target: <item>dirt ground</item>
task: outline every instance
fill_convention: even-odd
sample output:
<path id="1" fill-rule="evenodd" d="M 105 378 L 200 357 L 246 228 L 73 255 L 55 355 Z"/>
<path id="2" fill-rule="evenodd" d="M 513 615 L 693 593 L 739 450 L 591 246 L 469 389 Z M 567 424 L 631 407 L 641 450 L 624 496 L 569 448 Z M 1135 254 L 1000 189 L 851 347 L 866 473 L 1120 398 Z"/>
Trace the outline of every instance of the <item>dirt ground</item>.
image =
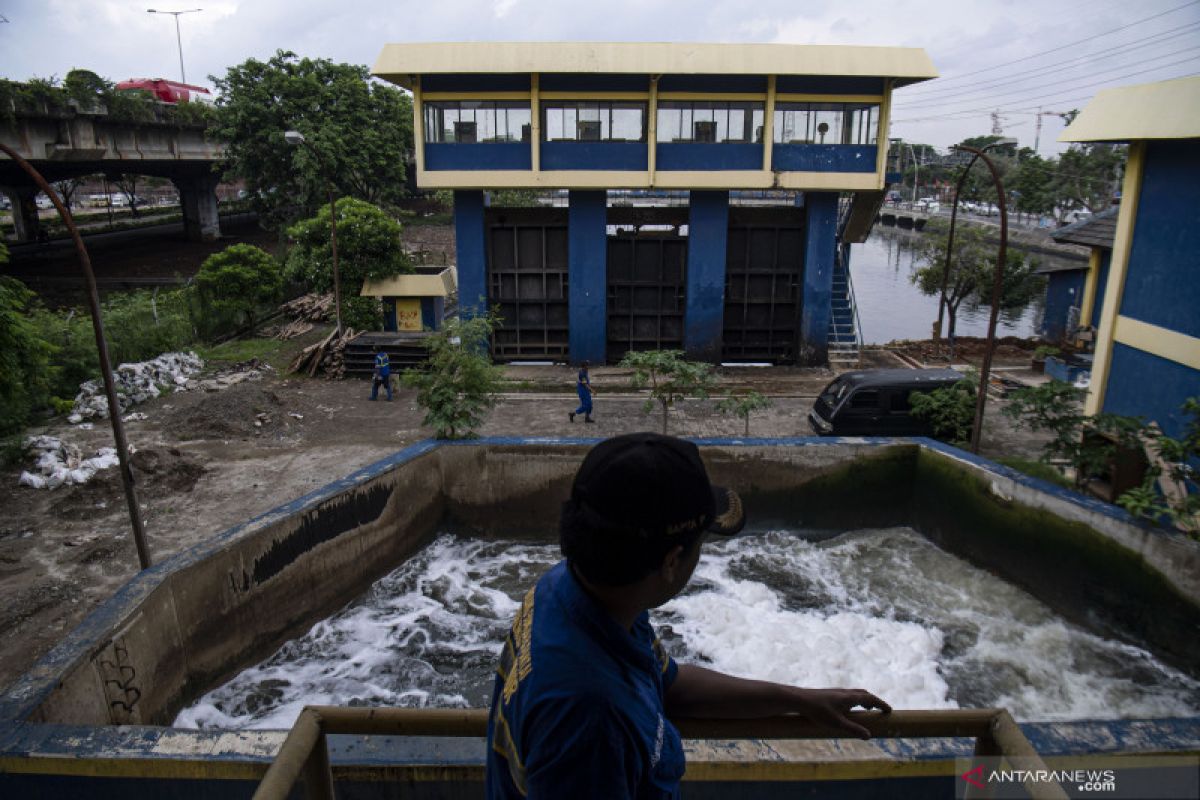
<path id="1" fill-rule="evenodd" d="M 197 390 L 166 395 L 137 407 L 148 419 L 127 422 L 127 435 L 136 452 L 132 458 L 151 556 L 155 562 L 429 436 L 411 390 L 400 389 L 393 402 L 368 402 L 368 383 L 359 380 L 329 381 L 272 374 L 215 392 Z M 47 491 L 18 486 L 19 473 L 27 464 L 0 472 L 0 682 L 1 687 L 15 679 L 136 572 L 137 558 L 117 469 L 103 470 L 88 484 Z M 574 408 L 573 371 L 564 366 L 513 366 L 505 369 L 509 389 L 480 432 L 483 436 L 606 436 L 658 427 L 659 417 L 642 413 L 643 397 L 629 390 L 629 371 L 603 367 L 594 369 L 597 424 L 570 423 L 566 413 Z M 722 368 L 722 388 L 751 387 L 773 398 L 773 407 L 751 418 L 751 436 L 810 435 L 806 415 L 814 397 L 834 376 L 826 369 Z M 686 401 L 670 416 L 670 432 L 688 436 L 741 436 L 742 420 L 717 414 L 711 401 Z M 993 405 L 985 427 L 983 454 L 1034 454 L 1039 443 L 1027 433 L 1014 430 Z M 80 446 L 86 455 L 112 443 L 108 421 L 97 421 L 89 430 L 60 420 L 30 433 L 52 433 Z M 864 353 L 865 366 L 904 366 L 890 352 L 880 350 Z"/>

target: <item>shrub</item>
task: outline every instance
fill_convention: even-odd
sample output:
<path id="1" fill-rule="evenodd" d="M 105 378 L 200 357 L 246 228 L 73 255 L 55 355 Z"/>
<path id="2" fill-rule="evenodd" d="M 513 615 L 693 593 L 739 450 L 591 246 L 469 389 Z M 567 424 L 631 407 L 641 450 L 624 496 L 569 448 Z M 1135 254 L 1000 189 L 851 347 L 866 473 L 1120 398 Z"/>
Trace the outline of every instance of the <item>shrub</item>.
<path id="1" fill-rule="evenodd" d="M 745 394 L 737 395 L 730 393 L 717 405 L 717 412 L 724 414 L 733 414 L 743 419 L 745 423 L 744 436 L 750 436 L 749 421 L 751 414 L 757 411 L 764 410 L 772 406 L 772 401 L 758 392 L 752 390 Z"/>
<path id="2" fill-rule="evenodd" d="M 486 316 L 451 320 L 440 330 L 427 339 L 431 355 L 423 368 L 404 371 L 402 380 L 405 385 L 418 390 L 417 403 L 427 413 L 422 423 L 433 428 L 437 439 L 471 438 L 482 424 L 486 413 L 495 405 L 501 377 L 501 370 L 492 364 L 488 351 L 488 344 L 492 331 L 502 320 L 493 312 Z"/>
<path id="3" fill-rule="evenodd" d="M 220 320 L 229 320 L 235 328 L 243 322 L 253 328 L 258 308 L 277 302 L 282 288 L 282 273 L 274 257 L 257 247 L 246 244 L 235 244 L 205 259 L 195 278 L 196 293 L 202 313 Z"/>
<path id="4" fill-rule="evenodd" d="M 964 379 L 951 386 L 937 389 L 930 392 L 911 392 L 910 399 L 913 417 L 930 424 L 935 438 L 957 446 L 966 446 L 969 442 L 974 420 L 979 376 L 972 368 Z"/>
<path id="5" fill-rule="evenodd" d="M 0 435 L 17 432 L 28 422 L 34 412 L 46 405 L 49 395 L 49 360 L 53 350 L 49 344 L 39 336 L 37 328 L 31 322 L 27 313 L 34 301 L 34 294 L 18 280 L 8 277 L 0 277 Z"/>
<path id="6" fill-rule="evenodd" d="M 632 384 L 635 388 L 650 387 L 650 396 L 643 405 L 643 412 L 649 414 L 657 401 L 662 411 L 662 433 L 666 436 L 668 427 L 668 412 L 677 401 L 688 397 L 707 398 L 714 381 L 711 366 L 705 363 L 684 360 L 682 350 L 651 350 L 627 353 L 618 366 L 634 369 Z"/>

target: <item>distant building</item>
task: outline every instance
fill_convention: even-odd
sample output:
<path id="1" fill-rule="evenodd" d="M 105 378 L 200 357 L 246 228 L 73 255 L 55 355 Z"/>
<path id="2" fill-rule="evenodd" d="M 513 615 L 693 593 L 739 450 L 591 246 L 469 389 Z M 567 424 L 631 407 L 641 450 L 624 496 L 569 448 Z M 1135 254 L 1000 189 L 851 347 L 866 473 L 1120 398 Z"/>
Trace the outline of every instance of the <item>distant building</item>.
<path id="1" fill-rule="evenodd" d="M 1180 408 L 1186 398 L 1200 395 L 1200 111 L 1200 76 L 1101 91 L 1058 139 L 1071 142 L 1130 142 L 1130 149 L 1107 275 L 1098 268 L 1095 280 L 1106 279 L 1097 324 L 1094 362 L 1086 410 L 1090 415 L 1101 411 L 1141 416 L 1158 423 L 1168 435 L 1181 436 L 1185 424 Z"/>
<path id="2" fill-rule="evenodd" d="M 1038 273 L 1047 276 L 1047 284 L 1042 324 L 1038 332 L 1044 340 L 1054 343 L 1076 344 L 1094 339 L 1094 332 L 1098 325 L 1111 258 L 1119 207 L 1114 206 L 1096 215 L 1054 231 L 1050 237 L 1059 243 L 1079 245 L 1090 248 L 1090 256 L 1087 265 L 1064 262 L 1039 268 Z"/>
<path id="3" fill-rule="evenodd" d="M 466 313 L 498 305 L 503 322 L 491 341 L 494 359 L 614 362 L 631 350 L 680 349 L 702 360 L 825 364 L 857 340 L 848 269 L 849 243 L 864 241 L 888 185 L 886 136 L 893 89 L 937 76 L 924 50 L 905 48 L 771 45 L 624 43 L 484 43 L 386 45 L 372 72 L 414 92 L 417 184 L 423 189 L 453 189 L 460 308 Z M 567 207 L 491 208 L 487 193 L 501 189 L 567 190 Z M 775 207 L 743 204 L 784 195 Z M 685 207 L 667 195 L 686 191 Z"/>

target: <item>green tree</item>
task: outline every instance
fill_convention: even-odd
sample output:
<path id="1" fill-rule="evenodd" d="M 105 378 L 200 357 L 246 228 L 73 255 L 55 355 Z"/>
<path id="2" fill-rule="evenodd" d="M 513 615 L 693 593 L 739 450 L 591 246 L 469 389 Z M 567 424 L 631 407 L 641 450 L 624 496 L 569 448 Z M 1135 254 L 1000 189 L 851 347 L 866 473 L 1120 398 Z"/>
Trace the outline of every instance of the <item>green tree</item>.
<path id="1" fill-rule="evenodd" d="M 969 442 L 974 420 L 979 373 L 971 368 L 964 379 L 951 386 L 937 389 L 931 392 L 912 392 L 909 396 L 913 416 L 930 424 L 935 438 L 960 447 L 966 446 Z"/>
<path id="2" fill-rule="evenodd" d="M 218 253 L 209 256 L 203 263 L 195 278 L 195 284 L 202 311 L 218 318 L 227 318 L 236 325 L 243 320 L 253 329 L 257 309 L 277 301 L 282 288 L 282 276 L 279 264 L 271 255 L 259 248 L 248 244 L 235 244 Z"/>
<path id="3" fill-rule="evenodd" d="M 379 301 L 375 298 L 358 296 L 366 279 L 379 280 L 415 271 L 401 244 L 401 225 L 376 206 L 345 196 L 337 201 L 337 242 L 339 261 L 339 276 L 345 324 L 358 330 L 379 328 L 380 322 Z M 294 244 L 287 257 L 285 274 L 288 279 L 302 284 L 310 291 L 325 293 L 333 290 L 331 224 L 329 205 L 323 205 L 315 216 L 292 225 L 286 232 Z"/>
<path id="4" fill-rule="evenodd" d="M 218 120 L 212 135 L 229 143 L 226 152 L 228 175 L 244 178 L 252 205 L 273 227 L 295 217 L 287 206 L 298 203 L 311 209 L 325 201 L 329 182 L 338 196 L 350 196 L 378 205 L 391 205 L 403 196 L 408 158 L 413 149 L 412 108 L 410 96 L 393 87 L 371 80 L 366 66 L 335 63 L 325 59 L 300 58 L 282 49 L 265 62 L 253 58 L 229 69 L 224 78 L 212 77 L 218 90 Z M 295 147 L 284 142 L 284 130 L 299 130 L 320 156 L 320 163 L 306 147 Z"/>
<path id="5" fill-rule="evenodd" d="M 430 352 L 429 359 L 422 368 L 406 370 L 401 377 L 404 385 L 417 390 L 417 403 L 425 411 L 424 424 L 434 429 L 436 439 L 451 439 L 473 438 L 490 410 L 496 404 L 502 372 L 493 364 L 488 354 L 488 345 L 492 332 L 501 321 L 493 312 L 487 315 L 448 321 L 443 329 L 430 335 L 427 340 Z"/>
<path id="6" fill-rule="evenodd" d="M 748 393 L 740 394 L 729 393 L 717 406 L 717 411 L 722 414 L 732 414 L 743 419 L 745 423 L 744 436 L 750 436 L 749 423 L 751 414 L 772 407 L 772 401 L 758 392 L 751 389 Z"/>
<path id="7" fill-rule="evenodd" d="M 1057 204 L 1053 188 L 1055 163 L 1029 151 L 1023 154 L 1008 184 L 1014 193 L 1016 210 L 1032 214 L 1051 214 Z"/>
<path id="8" fill-rule="evenodd" d="M 949 336 L 954 336 L 958 310 L 963 302 L 969 300 L 980 305 L 989 305 L 994 281 L 997 247 L 986 239 L 987 229 L 971 225 L 956 225 L 949 273 L 946 280 L 946 298 Z M 943 220 L 930 220 L 916 246 L 914 270 L 909 279 L 925 295 L 940 296 L 943 282 L 949 226 Z M 1040 291 L 1044 281 L 1036 274 L 1036 261 L 1025 259 L 1018 251 L 1009 248 L 1002 285 L 1001 310 L 1011 310 L 1023 307 Z"/>
<path id="9" fill-rule="evenodd" d="M 45 406 L 49 400 L 50 359 L 53 349 L 39 334 L 27 315 L 36 297 L 22 282 L 10 277 L 0 275 L 0 436 L 17 432 L 26 425 L 35 411 Z M 7 248 L 0 244 L 0 264 L 8 262 Z"/>
<path id="10" fill-rule="evenodd" d="M 651 350 L 627 353 L 618 366 L 635 370 L 632 383 L 635 388 L 649 387 L 650 395 L 643 407 L 643 413 L 651 413 L 657 401 L 662 411 L 662 434 L 668 434 L 668 413 L 677 401 L 688 397 L 707 398 L 714 382 L 711 366 L 705 363 L 685 360 L 683 350 Z"/>
<path id="11" fill-rule="evenodd" d="M 1052 434 L 1043 447 L 1042 460 L 1048 464 L 1064 460 L 1075 469 L 1075 487 L 1081 487 L 1089 480 L 1102 474 L 1120 451 L 1139 448 L 1146 429 L 1145 423 L 1137 418 L 1105 413 L 1085 417 L 1082 410 L 1084 391 L 1060 381 L 1051 381 L 1043 385 L 1019 389 L 1011 395 L 1003 413 L 1033 430 Z"/>
<path id="12" fill-rule="evenodd" d="M 1052 188 L 1060 215 L 1059 222 L 1070 210 L 1085 209 L 1097 213 L 1109 207 L 1121 184 L 1127 152 L 1126 146 L 1103 143 L 1076 143 L 1059 157 L 1053 177 Z"/>

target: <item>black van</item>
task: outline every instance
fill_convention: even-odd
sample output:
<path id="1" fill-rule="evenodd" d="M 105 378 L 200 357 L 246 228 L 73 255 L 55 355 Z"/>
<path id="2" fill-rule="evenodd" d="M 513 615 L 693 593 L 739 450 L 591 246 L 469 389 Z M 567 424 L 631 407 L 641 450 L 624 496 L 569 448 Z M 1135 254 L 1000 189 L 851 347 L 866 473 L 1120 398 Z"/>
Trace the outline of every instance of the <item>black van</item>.
<path id="1" fill-rule="evenodd" d="M 933 433 L 928 424 L 912 417 L 910 399 L 912 392 L 927 392 L 954 385 L 966 377 L 953 369 L 884 369 L 850 372 L 839 376 L 822 391 L 809 414 L 810 425 L 817 434 L 832 436 L 927 436 Z"/>

